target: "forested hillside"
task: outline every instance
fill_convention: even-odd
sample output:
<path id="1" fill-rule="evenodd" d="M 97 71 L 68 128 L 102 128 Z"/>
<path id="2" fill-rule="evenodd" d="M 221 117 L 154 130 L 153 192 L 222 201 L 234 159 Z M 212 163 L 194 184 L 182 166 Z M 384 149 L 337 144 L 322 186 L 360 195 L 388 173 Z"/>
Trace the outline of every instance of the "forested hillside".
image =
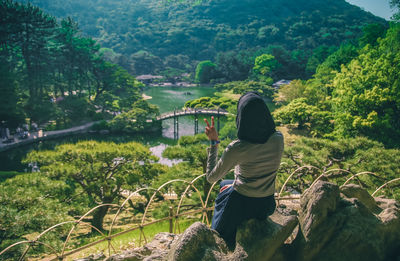
<path id="1" fill-rule="evenodd" d="M 61 18 L 69 16 L 77 20 L 83 32 L 95 38 L 102 47 L 109 48 L 107 55 L 112 61 L 116 62 L 135 75 L 147 73 L 158 73 L 168 68 L 178 69 L 188 72 L 193 71 L 198 61 L 210 60 L 224 64 L 235 61 L 246 65 L 249 56 L 254 57 L 256 51 L 262 48 L 280 47 L 279 51 L 295 67 L 296 73 L 281 73 L 280 77 L 291 78 L 305 78 L 313 73 L 313 68 L 307 72 L 306 65 L 314 49 L 322 45 L 337 46 L 344 41 L 352 40 L 358 37 L 364 25 L 370 23 L 386 23 L 383 19 L 374 16 L 342 0 L 328 0 L 324 1 L 312 0 L 245 0 L 164 1 L 152 0 L 124 0 L 120 1 L 92 0 L 84 1 L 32 0 L 31 3 L 40 7 L 51 14 Z M 232 52 L 247 51 L 239 56 L 233 56 Z M 237 78 L 227 80 L 241 80 Z"/>
<path id="2" fill-rule="evenodd" d="M 83 37 L 78 28 L 78 24 L 69 18 L 59 20 L 43 11 L 39 8 L 30 4 L 25 5 L 14 1 L 0 0 L 0 9 L 0 121 L 3 127 L 13 128 L 26 123 L 46 126 L 47 130 L 67 128 L 88 121 L 100 120 L 110 116 L 110 112 L 129 111 L 132 107 L 148 108 L 147 103 L 141 100 L 140 91 L 141 83 L 137 81 L 122 67 L 105 60 L 99 51 L 100 47 L 91 37 Z"/>
<path id="3" fill-rule="evenodd" d="M 0 0 L 0 129 L 3 147 L 25 143 L 18 129 L 25 128 L 31 132 L 32 147 L 9 148 L 0 155 L 0 166 L 8 165 L 13 168 L 0 171 L 0 260 L 33 259 L 50 259 L 51 252 L 62 253 L 94 245 L 106 255 L 138 245 L 147 238 L 150 229 L 156 233 L 174 228 L 185 229 L 184 225 L 209 217 L 204 213 L 213 203 L 219 191 L 218 185 L 212 187 L 201 174 L 206 172 L 209 142 L 206 135 L 182 136 L 177 140 L 168 139 L 163 130 L 173 129 L 175 139 L 185 125 L 196 133 L 202 118 L 195 116 L 186 123 L 176 117 L 173 128 L 156 120 L 162 109 L 150 103 L 157 99 L 156 92 L 147 93 L 151 88 L 158 89 L 168 105 L 198 109 L 201 113 L 206 108 L 224 109 L 233 114 L 223 118 L 219 132 L 219 156 L 237 137 L 236 118 L 238 97 L 249 91 L 256 91 L 268 102 L 278 130 L 284 135 L 285 145 L 281 166 L 277 171 L 276 190 L 281 195 L 301 194 L 319 179 L 327 179 L 340 185 L 352 183 L 364 187 L 371 194 L 399 200 L 400 120 L 400 0 L 388 1 L 397 11 L 391 24 L 341 0 L 214 0 L 210 1 L 182 0 L 32 0 L 25 4 L 15 0 Z M 198 83 L 216 83 L 209 97 L 202 97 L 194 92 L 206 86 L 169 87 L 183 92 L 173 92 L 166 86 L 145 87 L 133 75 L 148 73 L 178 75 L 190 71 Z M 35 138 L 37 134 L 57 129 L 67 132 L 70 127 L 97 121 L 88 135 L 74 135 L 68 140 L 57 139 L 50 144 Z M 165 166 L 160 155 L 177 164 Z M 289 80 L 277 85 L 275 81 L 283 78 Z M 225 178 L 233 178 L 235 173 L 229 172 Z M 362 211 L 362 202 L 354 201 Z M 118 235 L 113 242 L 109 236 Z M 153 226 L 144 225 L 148 220 Z"/>

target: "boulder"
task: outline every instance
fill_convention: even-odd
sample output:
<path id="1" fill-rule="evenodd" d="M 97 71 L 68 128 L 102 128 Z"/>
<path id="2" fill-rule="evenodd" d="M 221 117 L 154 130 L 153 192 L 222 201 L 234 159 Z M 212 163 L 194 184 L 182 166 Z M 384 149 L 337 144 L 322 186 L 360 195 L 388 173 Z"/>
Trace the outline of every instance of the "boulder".
<path id="1" fill-rule="evenodd" d="M 348 184 L 340 187 L 340 192 L 344 194 L 345 197 L 350 198 L 356 198 L 366 207 L 372 212 L 374 213 L 378 213 L 382 211 L 382 210 L 374 199 L 366 190 L 355 184 Z"/>
<path id="2" fill-rule="evenodd" d="M 275 255 L 277 250 L 283 245 L 286 240 L 292 233 L 298 223 L 297 216 L 285 216 L 276 212 L 271 217 L 263 221 L 253 219 L 246 222 L 239 227 L 237 235 L 237 245 L 241 245 L 235 252 L 242 248 L 245 253 L 247 253 L 247 260 L 261 260 L 259 261 L 274 260 L 270 258 Z"/>
<path id="3" fill-rule="evenodd" d="M 184 261 L 189 260 L 225 260 L 225 257 L 228 252 L 228 248 L 224 240 L 220 237 L 216 231 L 212 230 L 202 223 L 196 222 L 187 229 L 186 230 L 179 239 L 172 247 L 168 257 L 168 260 Z"/>
<path id="4" fill-rule="evenodd" d="M 381 209 L 396 208 L 400 208 L 400 204 L 396 201 L 397 200 L 384 198 L 381 196 L 379 197 L 375 197 L 374 199 L 377 204 Z"/>
<path id="5" fill-rule="evenodd" d="M 189 227 L 183 234 L 172 248 L 168 260 L 261 260 L 263 261 L 274 260 L 270 258 L 275 254 L 276 250 L 280 248 L 291 234 L 298 223 L 297 217 L 292 215 L 288 216 L 276 213 L 266 220 L 257 220 L 253 219 L 246 222 L 238 228 L 237 237 L 237 243 L 234 251 L 230 252 L 226 244 L 217 232 L 198 222 Z"/>
<path id="6" fill-rule="evenodd" d="M 104 254 L 105 253 L 99 252 L 101 253 L 93 254 L 85 258 L 77 259 L 74 261 L 97 261 L 104 260 L 106 258 Z"/>
<path id="7" fill-rule="evenodd" d="M 328 216 L 335 211 L 340 198 L 339 194 L 339 190 L 338 186 L 327 182 L 320 181 L 312 187 L 304 192 L 300 199 L 300 206 L 299 219 L 301 227 L 303 234 L 307 240 L 313 238 L 320 238 L 319 232 L 316 228 L 320 227 L 320 224 L 324 222 Z M 329 232 L 325 230 L 323 234 Z"/>
<path id="8" fill-rule="evenodd" d="M 345 188 L 341 198 L 338 185 L 323 181 L 319 181 L 301 195 L 301 209 L 299 215 L 299 219 L 301 231 L 293 243 L 296 254 L 297 260 L 350 260 L 355 261 L 360 260 L 391 260 L 398 255 L 400 238 L 399 208 L 394 205 L 390 208 L 387 208 L 378 213 L 377 205 L 358 188 L 351 186 Z"/>
<path id="9" fill-rule="evenodd" d="M 382 230 L 384 234 L 384 243 L 386 247 L 386 253 L 388 260 L 395 260 L 400 261 L 400 204 L 394 200 L 390 199 L 375 198 L 379 206 L 379 207 L 383 208 L 382 212 L 378 215 L 381 221 L 383 226 Z"/>
<path id="10" fill-rule="evenodd" d="M 151 242 L 142 247 L 129 250 L 123 252 L 119 254 L 115 254 L 111 256 L 106 260 L 110 261 L 152 261 L 165 260 L 167 256 L 172 244 L 178 240 L 179 236 L 174 234 L 165 232 L 162 232 L 157 234 Z"/>

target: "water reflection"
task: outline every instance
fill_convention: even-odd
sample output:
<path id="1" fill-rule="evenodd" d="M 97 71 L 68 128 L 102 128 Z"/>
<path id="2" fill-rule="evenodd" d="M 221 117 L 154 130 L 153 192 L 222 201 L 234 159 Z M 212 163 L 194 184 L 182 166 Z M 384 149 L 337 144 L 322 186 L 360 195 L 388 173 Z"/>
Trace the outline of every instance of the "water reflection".
<path id="1" fill-rule="evenodd" d="M 164 165 L 171 166 L 178 163 L 182 162 L 184 160 L 173 159 L 173 160 L 161 157 L 164 150 L 169 146 L 166 144 L 161 143 L 159 145 L 151 147 L 150 150 L 151 151 L 153 155 L 157 156 L 159 159 L 159 161 L 158 162 Z"/>
<path id="2" fill-rule="evenodd" d="M 169 112 L 175 109 L 181 109 L 184 105 L 186 101 L 195 99 L 206 96 L 212 96 L 216 90 L 214 88 L 210 87 L 199 86 L 195 87 L 145 87 L 144 94 L 151 97 L 153 97 L 147 101 L 159 107 L 161 113 Z"/>
<path id="3" fill-rule="evenodd" d="M 132 141 L 139 142 L 150 147 L 153 154 L 160 158 L 160 163 L 170 166 L 179 162 L 178 160 L 169 160 L 161 156 L 166 147 L 171 145 L 175 145 L 174 134 L 174 128 L 173 119 L 169 119 L 162 122 L 162 135 L 158 134 L 134 135 L 110 135 L 88 134 L 78 135 L 61 138 L 54 140 L 49 140 L 19 147 L 0 153 L 0 171 L 23 171 L 28 167 L 20 162 L 31 150 L 53 150 L 58 145 L 68 143 L 75 143 L 86 140 L 109 141 L 117 143 L 122 143 Z M 212 96 L 214 92 L 214 88 L 198 86 L 196 87 L 147 87 L 144 91 L 145 94 L 152 97 L 148 101 L 153 104 L 159 106 L 161 113 L 173 111 L 175 108 L 180 109 L 183 107 L 186 101 L 206 96 Z M 194 134 L 194 116 L 185 116 L 179 118 L 179 136 Z M 199 133 L 204 132 L 205 124 L 203 120 L 204 116 L 199 116 Z M 221 128 L 223 125 L 224 117 L 221 117 Z"/>
<path id="4" fill-rule="evenodd" d="M 21 162 L 30 151 L 37 150 L 53 150 L 56 146 L 69 143 L 74 144 L 78 142 L 91 140 L 98 141 L 105 141 L 119 143 L 124 143 L 132 141 L 141 143 L 151 148 L 156 147 L 156 156 L 160 157 L 162 152 L 161 148 L 171 145 L 175 145 L 176 141 L 172 139 L 163 137 L 159 134 L 133 135 L 128 135 L 110 134 L 106 135 L 96 134 L 81 134 L 51 140 L 47 140 L 22 146 L 2 152 L 0 152 L 0 171 L 18 171 L 22 172 L 26 169 L 30 170 L 26 164 L 22 164 Z M 168 165 L 173 165 L 173 160 L 170 163 L 168 159 L 161 159 Z M 161 147 L 157 148 L 158 145 L 162 145 Z"/>
<path id="5" fill-rule="evenodd" d="M 195 131 L 195 123 L 194 125 L 195 117 L 193 116 L 185 116 L 183 117 L 179 117 L 178 121 L 179 125 L 179 137 L 184 136 L 189 136 L 194 135 Z M 173 139 L 174 137 L 174 120 L 172 119 L 167 119 L 169 120 L 164 120 L 162 124 L 162 135 L 163 137 Z M 212 117 L 208 116 L 200 115 L 198 118 L 198 129 L 199 133 L 204 133 L 204 132 L 206 125 L 203 119 L 208 117 L 209 122 L 211 122 L 210 118 Z M 222 115 L 220 118 L 220 127 L 221 129 L 226 121 L 226 118 Z M 217 119 L 215 116 L 215 123 L 217 126 Z"/>

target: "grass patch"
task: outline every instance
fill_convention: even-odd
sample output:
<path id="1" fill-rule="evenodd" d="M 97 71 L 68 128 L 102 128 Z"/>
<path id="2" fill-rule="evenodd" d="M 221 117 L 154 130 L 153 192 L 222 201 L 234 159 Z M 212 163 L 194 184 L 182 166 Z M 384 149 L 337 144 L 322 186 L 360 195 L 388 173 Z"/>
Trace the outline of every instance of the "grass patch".
<path id="1" fill-rule="evenodd" d="M 241 95 L 242 94 L 235 94 L 234 95 L 233 90 L 225 90 L 221 92 L 215 92 L 214 95 L 218 97 L 225 97 L 231 100 L 235 101 L 239 100 L 239 99 Z"/>
<path id="2" fill-rule="evenodd" d="M 306 129 L 302 129 L 302 130 L 297 129 L 295 125 L 282 125 L 277 127 L 277 130 L 281 132 L 282 133 L 284 137 L 285 147 L 287 146 L 288 147 L 293 146 L 296 140 L 302 137 L 310 137 L 309 133 Z"/>
<path id="3" fill-rule="evenodd" d="M 112 242 L 111 254 L 120 253 L 125 250 L 139 247 L 145 244 L 143 236 L 140 235 L 140 230 L 135 230 L 119 236 L 112 239 L 111 244 Z M 82 251 L 67 257 L 65 260 L 73 260 L 90 256 L 92 254 L 96 254 L 102 252 L 108 257 L 108 243 L 109 242 L 105 241 L 86 249 L 82 250 Z M 147 243 L 152 241 L 155 235 L 161 232 L 169 232 L 169 220 L 151 225 L 143 228 L 144 233 L 146 237 Z M 84 238 L 80 238 L 81 243 L 78 245 L 82 246 L 101 239 L 104 237 L 97 235 L 88 236 Z M 180 232 L 183 233 L 185 229 L 198 220 L 197 218 L 195 219 L 186 219 L 179 221 Z M 46 260 L 50 258 L 50 256 L 43 256 L 38 259 L 34 258 L 33 260 Z M 116 229 L 112 234 L 115 234 L 121 231 Z M 71 238 L 71 241 L 74 241 L 78 238 Z M 70 249 L 65 251 L 67 252 L 73 249 Z M 176 233 L 179 233 L 178 228 Z M 175 221 L 174 223 L 174 230 L 175 228 Z M 107 232 L 104 233 L 107 235 Z"/>

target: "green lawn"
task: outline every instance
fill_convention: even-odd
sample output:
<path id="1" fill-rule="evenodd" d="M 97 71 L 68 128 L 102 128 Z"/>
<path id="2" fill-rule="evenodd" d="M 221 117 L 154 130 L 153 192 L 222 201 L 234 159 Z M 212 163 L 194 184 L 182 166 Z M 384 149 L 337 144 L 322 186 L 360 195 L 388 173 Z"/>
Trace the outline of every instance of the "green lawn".
<path id="1" fill-rule="evenodd" d="M 125 250 L 134 248 L 142 246 L 145 244 L 143 236 L 140 241 L 140 230 L 135 230 L 119 236 L 112 239 L 112 245 L 115 249 L 115 253 L 111 247 L 111 254 L 119 253 Z M 67 257 L 65 260 L 73 260 L 90 256 L 92 254 L 96 254 L 102 252 L 108 257 L 108 242 L 104 241 L 96 245 L 83 250 L 77 253 Z M 152 241 L 155 235 L 161 232 L 169 232 L 169 220 L 147 226 L 143 230 L 145 235 L 148 242 Z M 186 219 L 179 222 L 180 231 L 181 233 L 187 228 L 195 222 L 199 220 L 195 219 Z M 81 246 L 85 245 L 92 242 L 102 239 L 102 236 L 94 236 L 92 237 L 83 239 Z M 47 258 L 49 256 L 43 256 L 38 259 Z M 180 233 L 177 230 L 176 233 Z M 74 241 L 73 237 L 71 241 Z M 118 233 L 119 231 L 114 232 Z M 69 250 L 65 251 L 68 252 Z"/>

